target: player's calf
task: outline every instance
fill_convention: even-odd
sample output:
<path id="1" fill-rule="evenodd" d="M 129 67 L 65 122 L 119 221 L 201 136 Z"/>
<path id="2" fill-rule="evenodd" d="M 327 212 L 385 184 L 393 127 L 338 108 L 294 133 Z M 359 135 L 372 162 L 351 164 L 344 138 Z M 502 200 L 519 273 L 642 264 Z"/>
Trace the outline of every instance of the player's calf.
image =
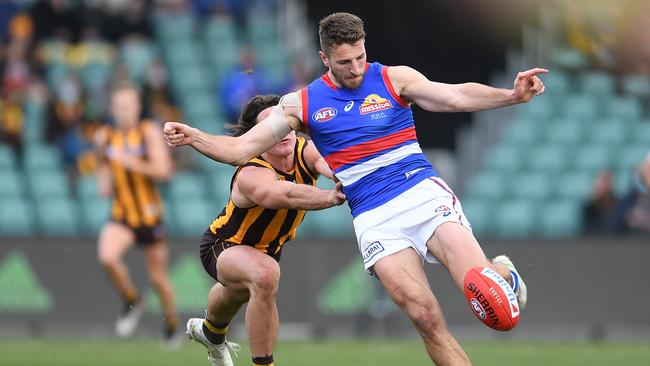
<path id="1" fill-rule="evenodd" d="M 466 298 L 472 310 L 477 318 L 486 325 L 491 328 L 496 330 L 505 331 L 512 329 L 518 324 L 520 311 L 516 295 L 508 282 L 495 271 L 488 267 L 474 267 L 467 272 L 464 279 L 464 290 Z"/>

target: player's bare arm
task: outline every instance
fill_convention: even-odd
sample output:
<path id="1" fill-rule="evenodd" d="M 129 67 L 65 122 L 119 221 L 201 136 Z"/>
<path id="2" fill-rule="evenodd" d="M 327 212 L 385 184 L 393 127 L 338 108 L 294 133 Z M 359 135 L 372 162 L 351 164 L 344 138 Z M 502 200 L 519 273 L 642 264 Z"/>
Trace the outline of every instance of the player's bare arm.
<path id="1" fill-rule="evenodd" d="M 249 131 L 242 135 L 237 137 L 222 135 L 211 135 L 189 125 L 178 122 L 166 122 L 163 130 L 164 138 L 169 146 L 174 147 L 188 145 L 207 157 L 219 162 L 234 165 L 243 165 L 252 158 L 259 155 L 281 140 L 292 130 L 300 130 L 302 125 L 299 117 L 300 109 L 294 106 L 295 102 L 291 105 L 284 107 L 279 106 L 265 119 L 256 125 Z"/>
<path id="2" fill-rule="evenodd" d="M 309 185 L 283 181 L 279 180 L 273 172 L 266 168 L 252 167 L 246 167 L 241 170 L 237 177 L 233 188 L 232 197 L 234 203 L 239 207 L 249 207 L 256 205 L 271 209 L 289 208 L 300 210 L 319 210 L 342 204 L 346 199 L 339 190 L 325 190 Z"/>
<path id="3" fill-rule="evenodd" d="M 146 141 L 147 153 L 147 159 L 143 159 L 139 157 L 127 156 L 122 156 L 121 163 L 128 169 L 134 172 L 142 174 L 161 181 L 166 181 L 172 178 L 172 164 L 169 150 L 165 145 L 162 138 L 162 134 L 160 128 L 154 124 L 148 126 L 145 131 L 144 137 Z"/>
<path id="4" fill-rule="evenodd" d="M 448 84 L 431 81 L 415 69 L 405 66 L 396 66 L 388 69 L 388 75 L 397 93 L 403 98 L 416 104 L 427 111 L 438 112 L 468 112 L 502 107 L 529 101 L 533 97 L 542 94 L 546 88 L 538 75 L 549 72 L 545 69 L 537 68 L 518 73 L 514 82 L 513 89 L 506 89 L 496 88 L 477 83 Z"/>
<path id="5" fill-rule="evenodd" d="M 334 180 L 334 176 L 326 161 L 318 151 L 314 145 L 313 142 L 309 141 L 306 146 L 304 152 L 305 161 L 311 170 L 318 175 L 322 175 L 331 180 Z"/>

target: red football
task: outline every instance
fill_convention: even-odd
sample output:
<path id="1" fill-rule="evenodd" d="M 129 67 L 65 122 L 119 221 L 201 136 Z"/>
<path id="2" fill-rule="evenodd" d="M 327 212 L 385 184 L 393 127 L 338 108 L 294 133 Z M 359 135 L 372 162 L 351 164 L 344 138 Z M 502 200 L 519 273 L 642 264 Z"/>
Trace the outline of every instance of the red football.
<path id="1" fill-rule="evenodd" d="M 472 310 L 478 319 L 489 327 L 496 330 L 505 331 L 512 329 L 519 323 L 519 305 L 513 290 L 506 280 L 500 276 L 497 272 L 487 267 L 474 267 L 466 273 L 464 280 L 464 285 L 465 295 Z"/>

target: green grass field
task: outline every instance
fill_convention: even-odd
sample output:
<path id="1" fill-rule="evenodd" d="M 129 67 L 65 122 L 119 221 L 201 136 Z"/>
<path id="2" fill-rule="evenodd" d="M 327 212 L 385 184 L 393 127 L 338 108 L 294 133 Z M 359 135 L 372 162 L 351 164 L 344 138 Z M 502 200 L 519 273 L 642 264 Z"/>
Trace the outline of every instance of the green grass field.
<path id="1" fill-rule="evenodd" d="M 156 341 L 137 340 L 128 342 L 116 341 L 0 341 L 0 366 L 82 366 L 135 365 L 139 366 L 194 365 L 208 365 L 204 349 L 200 345 L 186 342 L 179 351 L 163 351 Z M 549 343 L 535 343 L 492 342 L 488 343 L 463 343 L 475 365 L 523 365 L 532 366 L 588 365 L 592 366 L 605 365 L 645 366 L 650 365 L 650 346 L 625 344 Z M 420 342 L 384 341 L 328 341 L 324 342 L 281 342 L 275 354 L 276 365 L 281 366 L 386 365 L 414 366 L 431 365 Z M 252 365 L 246 345 L 235 360 L 235 365 Z"/>

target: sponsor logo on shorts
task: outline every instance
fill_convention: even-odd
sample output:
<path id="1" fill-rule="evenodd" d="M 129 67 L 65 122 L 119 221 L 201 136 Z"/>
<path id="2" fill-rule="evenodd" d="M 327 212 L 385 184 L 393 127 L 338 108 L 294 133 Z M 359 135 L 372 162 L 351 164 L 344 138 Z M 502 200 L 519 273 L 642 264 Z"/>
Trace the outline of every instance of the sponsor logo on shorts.
<path id="1" fill-rule="evenodd" d="M 338 112 L 336 108 L 330 107 L 325 107 L 320 109 L 313 113 L 312 118 L 314 121 L 319 122 L 326 122 L 332 119 L 337 116 Z"/>
<path id="2" fill-rule="evenodd" d="M 363 251 L 363 260 L 365 264 L 369 261 L 379 253 L 385 250 L 384 249 L 384 248 L 379 241 L 376 241 L 372 243 Z"/>
<path id="3" fill-rule="evenodd" d="M 470 301 L 471 304 L 473 309 L 480 318 L 485 320 L 487 317 L 487 315 L 485 311 L 476 298 L 472 298 Z"/>
<path id="4" fill-rule="evenodd" d="M 350 101 L 345 105 L 344 110 L 346 112 L 350 111 L 354 105 L 354 101 Z"/>
<path id="5" fill-rule="evenodd" d="M 443 216 L 446 217 L 450 215 L 451 214 L 451 210 L 448 206 L 444 205 L 442 205 L 435 209 L 436 214 L 437 213 L 443 213 Z"/>
<path id="6" fill-rule="evenodd" d="M 387 99 L 383 98 L 377 94 L 369 94 L 365 99 L 361 106 L 359 108 L 361 115 L 363 115 L 389 109 L 393 107 L 391 101 Z"/>

